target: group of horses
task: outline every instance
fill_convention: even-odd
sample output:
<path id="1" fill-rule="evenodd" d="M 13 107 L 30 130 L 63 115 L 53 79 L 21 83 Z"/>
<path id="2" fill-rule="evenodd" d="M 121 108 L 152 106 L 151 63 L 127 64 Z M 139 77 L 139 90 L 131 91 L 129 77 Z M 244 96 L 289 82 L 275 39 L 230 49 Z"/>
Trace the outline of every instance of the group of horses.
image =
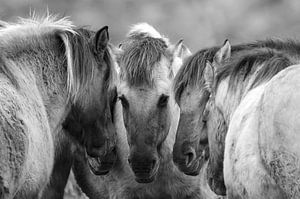
<path id="1" fill-rule="evenodd" d="M 198 198 L 259 199 L 300 198 L 300 134 L 296 134 L 300 127 L 300 92 L 300 68 L 297 64 L 300 59 L 300 43 L 296 41 L 265 40 L 231 46 L 227 39 L 222 46 L 204 49 L 192 54 L 181 39 L 174 45 L 150 25 L 143 23 L 133 26 L 122 43 L 118 47 L 110 44 L 107 25 L 96 32 L 87 29 L 75 27 L 68 19 L 49 15 L 41 18 L 20 19 L 17 23 L 0 22 L 0 199 L 62 198 L 71 168 L 81 189 L 90 199 L 194 199 Z"/>

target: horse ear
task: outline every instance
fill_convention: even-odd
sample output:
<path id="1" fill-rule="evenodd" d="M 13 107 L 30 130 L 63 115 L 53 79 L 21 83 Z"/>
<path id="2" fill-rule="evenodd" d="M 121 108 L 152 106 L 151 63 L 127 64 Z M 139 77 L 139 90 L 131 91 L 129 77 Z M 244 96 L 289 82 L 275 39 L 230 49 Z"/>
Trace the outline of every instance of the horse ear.
<path id="1" fill-rule="evenodd" d="M 108 26 L 104 26 L 104 27 L 97 31 L 95 35 L 94 42 L 95 47 L 97 51 L 103 51 L 107 47 L 109 39 Z"/>
<path id="2" fill-rule="evenodd" d="M 213 65 L 209 62 L 206 62 L 206 65 L 204 70 L 204 74 L 203 74 L 206 87 L 210 90 L 208 91 L 212 91 L 214 79 L 215 77 L 215 69 Z"/>
<path id="3" fill-rule="evenodd" d="M 118 61 L 123 53 L 123 49 L 119 48 L 121 47 L 117 47 L 115 46 L 110 44 L 110 49 L 111 51 L 115 56 Z"/>
<path id="4" fill-rule="evenodd" d="M 223 62 L 227 59 L 230 58 L 231 54 L 231 46 L 228 40 L 226 39 L 224 42 L 223 46 L 218 50 L 214 57 L 214 61 L 218 64 L 222 63 Z"/>
<path id="5" fill-rule="evenodd" d="M 191 52 L 186 45 L 183 44 L 183 39 L 182 39 L 178 41 L 174 48 L 173 53 L 173 57 L 178 57 L 182 59 L 183 60 L 188 57 L 192 54 Z"/>
<path id="6" fill-rule="evenodd" d="M 184 59 L 185 60 L 188 57 L 192 55 L 191 51 L 189 50 L 187 46 L 183 44 L 183 39 L 182 39 L 178 41 L 173 50 L 172 53 L 173 60 L 172 67 L 173 72 L 174 76 L 176 75 L 182 64 Z"/>

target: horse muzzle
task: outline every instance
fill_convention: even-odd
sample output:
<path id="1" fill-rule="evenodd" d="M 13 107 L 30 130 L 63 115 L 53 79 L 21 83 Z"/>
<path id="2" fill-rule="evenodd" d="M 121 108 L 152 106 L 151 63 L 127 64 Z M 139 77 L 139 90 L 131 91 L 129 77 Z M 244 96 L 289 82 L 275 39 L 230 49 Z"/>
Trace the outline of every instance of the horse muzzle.
<path id="1" fill-rule="evenodd" d="M 117 155 L 115 147 L 113 150 L 103 156 L 97 157 L 92 157 L 87 154 L 87 160 L 91 171 L 96 175 L 105 175 L 109 173 L 109 172 L 114 166 L 117 159 Z"/>
<path id="2" fill-rule="evenodd" d="M 197 155 L 194 149 L 192 148 L 188 148 L 188 149 L 184 151 L 184 153 L 180 156 L 179 157 L 176 153 L 173 157 L 173 160 L 179 169 L 181 171 L 187 175 L 193 176 L 197 176 L 199 174 L 202 167 L 204 163 L 207 158 L 206 152 L 204 149 L 201 155 L 197 157 Z"/>
<path id="3" fill-rule="evenodd" d="M 129 163 L 135 175 L 135 178 L 136 182 L 141 183 L 149 183 L 153 182 L 156 178 L 159 166 L 159 162 L 158 160 L 154 160 L 149 162 L 139 162 L 141 161 L 136 162 L 132 161 L 129 160 Z"/>

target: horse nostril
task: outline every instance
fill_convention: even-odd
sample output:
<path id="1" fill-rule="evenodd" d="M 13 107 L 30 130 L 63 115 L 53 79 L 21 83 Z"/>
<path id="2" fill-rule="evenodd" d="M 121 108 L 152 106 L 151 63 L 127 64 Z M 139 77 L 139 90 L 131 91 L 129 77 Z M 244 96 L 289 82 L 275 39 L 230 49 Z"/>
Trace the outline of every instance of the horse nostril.
<path id="1" fill-rule="evenodd" d="M 189 150 L 184 153 L 185 159 L 185 163 L 187 167 L 190 167 L 193 162 L 196 158 L 196 154 L 194 150 L 192 149 Z"/>
<path id="2" fill-rule="evenodd" d="M 151 169 L 155 169 L 154 168 L 156 164 L 156 160 L 154 160 L 156 159 L 152 160 L 151 167 Z"/>
<path id="3" fill-rule="evenodd" d="M 128 163 L 131 165 L 132 162 L 130 158 L 128 158 Z"/>

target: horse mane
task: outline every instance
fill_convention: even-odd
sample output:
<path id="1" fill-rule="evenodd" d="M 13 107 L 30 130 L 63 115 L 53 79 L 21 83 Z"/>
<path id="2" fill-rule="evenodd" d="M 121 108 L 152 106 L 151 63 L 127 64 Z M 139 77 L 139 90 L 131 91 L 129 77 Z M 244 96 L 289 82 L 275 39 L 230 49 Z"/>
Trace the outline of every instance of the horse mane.
<path id="1" fill-rule="evenodd" d="M 197 52 L 192 56 L 187 59 L 179 70 L 174 80 L 173 84 L 174 88 L 175 98 L 177 102 L 180 100 L 181 94 L 187 86 L 194 86 L 203 84 L 203 72 L 206 66 L 206 61 L 212 62 L 216 53 L 221 47 L 212 47 L 210 48 L 204 49 Z M 244 43 L 237 45 L 232 46 L 231 50 L 232 52 L 232 56 L 234 57 L 236 53 L 246 50 L 244 56 L 249 52 L 249 50 L 262 48 L 269 49 L 271 54 L 273 48 L 273 52 L 274 54 L 276 49 L 279 52 L 286 53 L 290 55 L 291 62 L 294 59 L 299 59 L 300 43 L 292 40 L 287 40 L 285 41 L 277 39 L 267 39 L 267 40 L 252 42 L 254 43 Z M 223 75 L 219 74 L 219 80 L 229 74 L 223 71 Z M 227 64 L 227 72 L 231 70 L 231 65 Z M 251 57 L 252 62 L 257 58 L 253 55 L 252 59 Z M 249 63 L 249 67 L 254 66 Z M 240 69 L 236 66 L 236 70 Z M 270 56 L 266 51 L 265 53 Z M 262 78 L 266 76 L 264 75 Z"/>
<path id="2" fill-rule="evenodd" d="M 179 102 L 181 94 L 186 87 L 190 85 L 190 86 L 194 86 L 203 84 L 204 83 L 203 78 L 203 74 L 206 64 L 207 60 L 208 61 L 212 62 L 215 55 L 219 48 L 217 47 L 211 47 L 213 48 L 209 48 L 201 50 L 195 53 L 194 55 L 189 57 L 183 64 L 175 77 L 173 84 L 173 86 L 175 97 L 176 102 Z"/>
<path id="3" fill-rule="evenodd" d="M 48 15 L 41 17 L 34 15 L 27 19 L 23 18 L 18 18 L 17 22 L 13 23 L 5 22 L 0 20 L 0 48 L 1 52 L 0 57 L 0 70 L 12 83 L 16 88 L 20 88 L 18 82 L 11 68 L 13 63 L 7 60 L 6 57 L 11 56 L 8 52 L 13 49 L 20 49 L 21 47 L 30 44 L 42 42 L 36 39 L 29 39 L 37 36 L 42 35 L 53 32 L 69 32 L 75 35 L 74 27 L 71 21 L 69 21 L 67 17 L 60 18 L 56 15 L 52 15 L 48 14 Z"/>
<path id="4" fill-rule="evenodd" d="M 67 78 L 68 95 L 74 103 L 82 93 L 84 91 L 89 87 L 92 80 L 94 76 L 95 58 L 94 59 L 95 54 L 92 50 L 90 45 L 89 40 L 95 33 L 89 30 L 83 29 L 76 29 L 76 34 L 66 32 L 60 35 L 65 45 L 65 54 L 67 58 L 68 77 Z M 110 52 L 110 46 L 109 44 L 103 53 L 103 59 L 109 69 L 106 72 L 104 76 L 104 85 L 107 89 L 111 89 L 114 84 L 117 75 L 114 67 L 113 66 L 113 59 Z"/>
<path id="5" fill-rule="evenodd" d="M 88 87 L 93 77 L 93 70 L 95 63 L 95 55 L 92 51 L 89 44 L 89 39 L 95 33 L 93 32 L 82 28 L 80 29 L 75 29 L 75 27 L 67 17 L 60 18 L 56 15 L 47 14 L 46 16 L 39 17 L 34 15 L 29 19 L 19 18 L 18 23 L 0 23 L 4 25 L 0 29 L 0 43 L 3 48 L 10 47 L 12 43 L 14 48 L 19 46 L 17 45 L 26 45 L 30 44 L 33 45 L 36 43 L 43 44 L 43 35 L 51 35 L 54 37 L 58 37 L 63 43 L 67 68 L 67 93 L 69 99 L 75 102 L 84 89 Z M 112 61 L 110 54 L 109 49 L 104 50 L 104 60 L 110 69 L 107 75 L 108 80 L 106 85 L 111 85 L 111 79 L 115 76 L 111 65 Z M 0 70 L 10 78 L 12 82 L 16 82 L 10 68 L 5 64 L 2 63 L 0 58 Z"/>
<path id="6" fill-rule="evenodd" d="M 121 78 L 126 78 L 127 82 L 131 85 L 138 86 L 145 84 L 152 87 L 154 82 L 153 71 L 156 65 L 161 59 L 162 56 L 168 56 L 167 50 L 168 44 L 166 40 L 151 26 L 147 24 L 138 24 L 131 29 L 128 34 L 127 38 L 122 45 L 123 52 L 120 57 L 119 60 L 121 68 Z"/>
<path id="7" fill-rule="evenodd" d="M 269 80 L 279 72 L 286 68 L 294 63 L 293 59 L 287 54 L 274 49 L 266 48 L 259 49 L 253 49 L 249 51 L 243 51 L 236 56 L 234 56 L 223 66 L 217 71 L 216 80 L 216 86 L 225 78 L 229 77 L 229 88 L 233 90 L 237 88 L 239 84 L 239 82 L 243 82 L 253 76 L 253 80 L 250 85 L 249 90 L 253 88 L 264 82 Z"/>
<path id="8" fill-rule="evenodd" d="M 0 29 L 0 37 L 4 36 L 8 37 L 7 40 L 10 37 L 18 37 L 28 35 L 28 36 L 33 35 L 40 35 L 46 33 L 59 31 L 64 32 L 70 32 L 74 34 L 75 34 L 74 27 L 75 27 L 68 17 L 61 17 L 61 19 L 58 15 L 54 15 L 48 14 L 44 16 L 38 16 L 33 14 L 30 18 L 18 18 L 17 22 L 13 23 L 10 23 L 1 21 L 1 23 L 0 23 L 3 28 Z"/>

